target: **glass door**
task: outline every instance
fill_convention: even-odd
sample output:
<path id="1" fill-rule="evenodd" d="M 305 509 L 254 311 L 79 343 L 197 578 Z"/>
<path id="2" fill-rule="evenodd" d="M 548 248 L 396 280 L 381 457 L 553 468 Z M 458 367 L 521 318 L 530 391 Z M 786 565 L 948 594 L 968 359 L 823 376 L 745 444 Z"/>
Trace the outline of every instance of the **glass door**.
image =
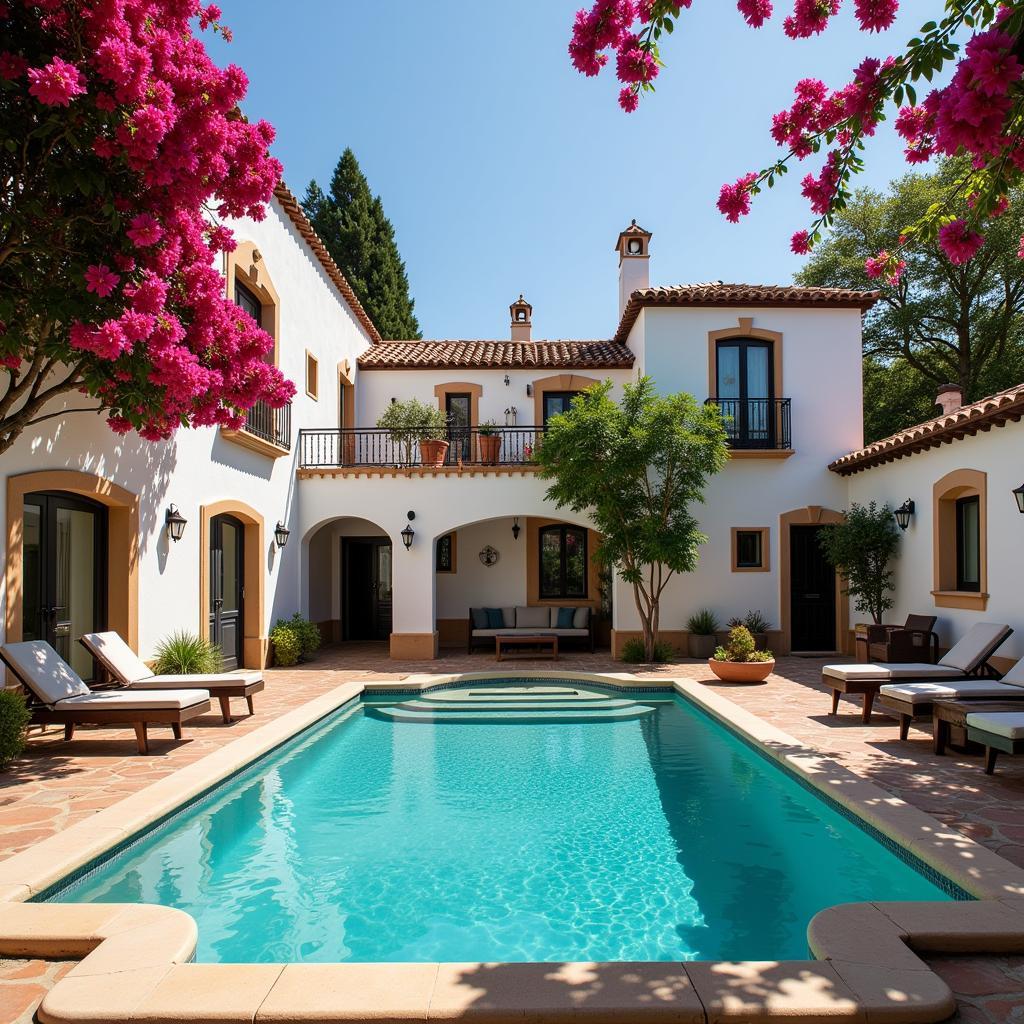
<path id="1" fill-rule="evenodd" d="M 726 422 L 730 444 L 740 448 L 773 448 L 774 435 L 773 382 L 772 347 L 770 342 L 737 339 L 717 343 L 717 400 Z"/>
<path id="2" fill-rule="evenodd" d="M 467 463 L 471 461 L 472 424 L 471 419 L 471 395 L 463 393 L 446 394 L 445 403 L 448 420 L 448 434 L 449 448 L 446 459 L 448 463 L 456 464 L 460 461 Z"/>
<path id="3" fill-rule="evenodd" d="M 210 640 L 222 650 L 224 670 L 235 669 L 243 664 L 243 646 L 244 554 L 243 550 L 244 528 L 240 521 L 229 515 L 221 515 L 211 519 L 210 550 Z"/>
<path id="4" fill-rule="evenodd" d="M 23 511 L 24 532 L 23 538 L 22 635 L 24 640 L 44 640 L 54 648 L 86 682 L 96 679 L 94 660 L 78 642 L 81 634 L 106 629 L 105 588 L 106 509 L 102 506 L 68 494 L 39 492 L 25 495 Z"/>

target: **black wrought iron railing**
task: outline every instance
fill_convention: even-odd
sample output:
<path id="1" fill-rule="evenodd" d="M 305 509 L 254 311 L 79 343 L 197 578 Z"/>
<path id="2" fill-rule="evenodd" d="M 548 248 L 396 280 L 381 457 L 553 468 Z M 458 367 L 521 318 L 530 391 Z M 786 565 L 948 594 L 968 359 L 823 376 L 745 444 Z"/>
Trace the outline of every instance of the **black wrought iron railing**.
<path id="1" fill-rule="evenodd" d="M 395 432 L 385 428 L 306 429 L 299 430 L 300 468 L 355 467 L 439 468 L 457 466 L 509 466 L 529 464 L 544 433 L 543 427 L 501 427 L 486 431 L 475 428 L 450 427 L 438 443 L 429 439 L 422 441 L 415 433 Z"/>
<path id="2" fill-rule="evenodd" d="M 708 398 L 707 404 L 717 405 L 724 420 L 730 447 L 735 449 L 758 450 L 789 450 L 792 446 L 791 423 L 791 402 L 790 398 L 770 399 Z"/>
<path id="3" fill-rule="evenodd" d="M 260 400 L 247 411 L 244 430 L 254 436 L 289 450 L 291 449 L 291 402 L 279 408 L 275 408 Z"/>

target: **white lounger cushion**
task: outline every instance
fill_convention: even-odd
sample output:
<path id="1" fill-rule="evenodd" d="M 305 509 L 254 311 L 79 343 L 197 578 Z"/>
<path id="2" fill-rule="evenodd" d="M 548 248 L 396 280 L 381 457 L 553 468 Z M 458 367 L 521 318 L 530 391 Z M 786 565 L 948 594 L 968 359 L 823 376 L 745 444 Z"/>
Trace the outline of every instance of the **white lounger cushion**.
<path id="1" fill-rule="evenodd" d="M 1012 740 L 1024 740 L 1024 712 L 993 712 L 969 714 L 966 718 L 966 723 L 969 728 L 976 729 Z"/>
<path id="2" fill-rule="evenodd" d="M 967 673 L 973 672 L 991 656 L 1012 632 L 1011 628 L 1004 624 L 982 622 L 974 624 L 961 639 L 940 660 L 940 664 L 958 668 Z"/>
<path id="3" fill-rule="evenodd" d="M 23 641 L 4 645 L 2 649 L 4 656 L 19 677 L 45 705 L 53 705 L 68 698 L 88 696 L 91 692 L 86 684 L 46 641 Z"/>
<path id="4" fill-rule="evenodd" d="M 205 690 L 192 689 L 188 690 L 151 691 L 129 691 L 123 690 L 101 691 L 67 698 L 58 702 L 53 708 L 57 711 L 140 711 L 164 709 L 177 710 L 187 709 L 210 699 L 210 693 Z"/>
<path id="5" fill-rule="evenodd" d="M 1019 686 L 991 680 L 966 679 L 948 682 L 925 682 L 883 685 L 880 689 L 880 694 L 894 697 L 912 704 L 929 703 L 937 700 L 950 699 L 966 696 L 973 698 L 992 697 L 1021 697 L 1024 707 L 1024 690 Z"/>
<path id="6" fill-rule="evenodd" d="M 964 672 L 951 666 L 920 663 L 879 663 L 877 664 L 837 664 L 824 666 L 822 670 L 824 676 L 835 678 L 846 681 L 882 681 L 904 679 L 938 678 L 954 680 L 963 677 Z"/>
<path id="7" fill-rule="evenodd" d="M 262 673 L 255 671 L 202 674 L 174 674 L 152 675 L 132 683 L 130 687 L 133 691 L 144 690 L 157 690 L 200 687 L 214 691 L 221 688 L 252 684 L 262 681 Z"/>

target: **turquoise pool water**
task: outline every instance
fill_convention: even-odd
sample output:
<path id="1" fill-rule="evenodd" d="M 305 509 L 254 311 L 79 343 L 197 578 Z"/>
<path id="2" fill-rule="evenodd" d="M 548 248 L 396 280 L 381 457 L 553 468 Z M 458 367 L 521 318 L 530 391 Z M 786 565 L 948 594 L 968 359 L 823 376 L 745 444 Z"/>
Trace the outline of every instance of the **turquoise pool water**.
<path id="1" fill-rule="evenodd" d="M 817 910 L 835 903 L 870 899 L 942 900 L 942 890 L 683 699 L 652 699 L 649 714 L 622 721 L 420 722 L 385 721 L 363 705 L 312 730 L 49 898 L 64 902 L 154 902 L 187 910 L 199 924 L 198 960 L 205 962 L 770 959 L 806 957 L 806 924 Z"/>

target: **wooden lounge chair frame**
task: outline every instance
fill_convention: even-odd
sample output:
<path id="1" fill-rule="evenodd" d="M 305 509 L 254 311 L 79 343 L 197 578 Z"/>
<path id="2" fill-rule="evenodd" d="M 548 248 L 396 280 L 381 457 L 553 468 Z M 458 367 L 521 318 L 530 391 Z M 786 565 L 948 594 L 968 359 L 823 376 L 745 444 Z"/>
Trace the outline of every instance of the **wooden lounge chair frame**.
<path id="1" fill-rule="evenodd" d="M 211 709 L 211 703 L 208 699 L 186 708 L 120 709 L 69 709 L 59 710 L 46 704 L 39 698 L 31 684 L 18 670 L 16 666 L 0 652 L 0 659 L 20 682 L 28 697 L 27 703 L 32 716 L 32 724 L 63 724 L 65 740 L 72 740 L 77 725 L 96 725 L 101 726 L 130 725 L 134 727 L 139 754 L 149 753 L 148 738 L 148 726 L 153 725 L 169 725 L 175 739 L 180 740 L 182 736 L 182 726 L 184 722 L 208 713 Z"/>
<path id="2" fill-rule="evenodd" d="M 967 738 L 984 746 L 984 772 L 989 775 L 994 774 L 997 757 L 999 752 L 1015 755 L 1024 754 L 1024 739 L 1013 739 L 967 725 Z"/>

